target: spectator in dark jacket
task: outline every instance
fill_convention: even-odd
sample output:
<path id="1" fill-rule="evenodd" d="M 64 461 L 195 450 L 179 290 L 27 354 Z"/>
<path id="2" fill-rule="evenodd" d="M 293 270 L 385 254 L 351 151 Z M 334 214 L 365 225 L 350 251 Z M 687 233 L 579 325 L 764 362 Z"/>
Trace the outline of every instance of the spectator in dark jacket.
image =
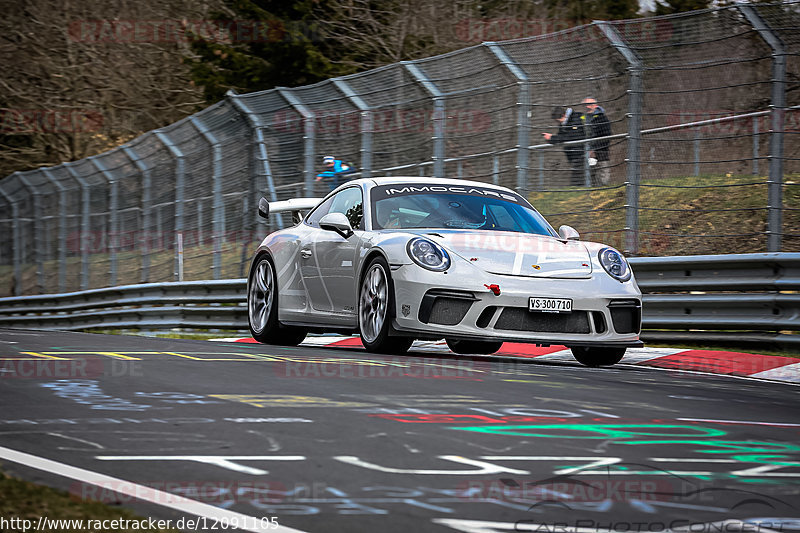
<path id="1" fill-rule="evenodd" d="M 559 122 L 559 128 L 557 134 L 545 133 L 542 134 L 545 140 L 551 143 L 556 144 L 577 140 L 585 138 L 583 123 L 580 116 L 570 108 L 557 107 L 553 112 L 551 117 Z M 584 149 L 582 144 L 564 145 L 564 152 L 571 170 L 570 179 L 571 186 L 580 186 L 584 184 Z"/>
<path id="2" fill-rule="evenodd" d="M 587 110 L 586 114 L 582 116 L 586 131 L 585 133 L 587 138 L 594 138 L 612 135 L 610 122 L 603 108 L 597 104 L 597 99 L 588 97 L 583 100 L 583 104 Z M 610 181 L 610 174 L 609 139 L 604 139 L 591 142 L 589 148 L 590 150 L 589 157 L 595 159 L 596 163 L 592 167 L 592 179 L 593 185 L 607 185 Z"/>

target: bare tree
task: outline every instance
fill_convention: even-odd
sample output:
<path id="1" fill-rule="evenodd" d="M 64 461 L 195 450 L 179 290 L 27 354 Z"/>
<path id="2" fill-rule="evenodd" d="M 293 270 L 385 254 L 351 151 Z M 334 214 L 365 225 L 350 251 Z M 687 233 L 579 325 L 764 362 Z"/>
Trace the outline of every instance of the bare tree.
<path id="1" fill-rule="evenodd" d="M 545 6 L 538 2 L 511 1 L 507 2 L 480 2 L 476 0 L 455 0 L 451 2 L 438 2 L 434 0 L 389 0 L 376 2 L 367 0 L 330 0 L 319 7 L 319 19 L 326 31 L 326 37 L 336 44 L 342 55 L 336 59 L 357 70 L 375 67 L 403 60 L 415 59 L 443 53 L 488 40 L 502 40 L 522 37 L 532 33 L 539 34 L 547 31 Z"/>
<path id="2" fill-rule="evenodd" d="M 0 35 L 0 62 L 5 66 L 0 80 L 0 177 L 16 171 L 96 154 L 149 130 L 178 120 L 203 105 L 202 91 L 192 84 L 185 59 L 190 53 L 185 27 L 207 17 L 212 1 L 172 0 L 145 3 L 126 0 L 110 3 L 99 0 L 28 0 L 24 2 L 5 0 L 2 4 L 3 20 Z"/>

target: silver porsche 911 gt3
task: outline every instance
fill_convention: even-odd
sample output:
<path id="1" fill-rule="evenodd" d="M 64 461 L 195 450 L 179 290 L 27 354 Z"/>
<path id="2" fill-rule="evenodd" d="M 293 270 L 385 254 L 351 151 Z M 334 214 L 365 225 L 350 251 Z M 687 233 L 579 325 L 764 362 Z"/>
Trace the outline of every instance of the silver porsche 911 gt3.
<path id="1" fill-rule="evenodd" d="M 592 366 L 611 365 L 621 360 L 627 347 L 640 346 L 641 296 L 628 263 L 619 251 L 598 243 L 579 241 L 578 232 L 566 225 L 557 231 L 520 195 L 506 188 L 471 181 L 427 178 L 364 178 L 343 184 L 323 199 L 299 199 L 270 203 L 262 198 L 258 212 L 265 217 L 274 212 L 294 211 L 297 225 L 269 234 L 259 246 L 250 270 L 247 289 L 249 324 L 254 339 L 268 344 L 297 345 L 310 332 L 358 332 L 367 351 L 402 354 L 415 339 L 445 339 L 451 350 L 460 354 L 486 354 L 498 351 L 504 341 L 567 345 L 579 362 Z M 310 210 L 301 220 L 297 214 Z"/>

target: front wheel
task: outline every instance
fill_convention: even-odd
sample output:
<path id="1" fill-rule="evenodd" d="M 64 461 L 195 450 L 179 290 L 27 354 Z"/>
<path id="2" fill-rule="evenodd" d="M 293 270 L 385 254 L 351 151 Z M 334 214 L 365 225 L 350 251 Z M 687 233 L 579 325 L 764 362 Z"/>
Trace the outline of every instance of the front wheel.
<path id="1" fill-rule="evenodd" d="M 247 295 L 249 328 L 254 339 L 262 343 L 289 346 L 295 346 L 299 344 L 305 339 L 307 332 L 302 328 L 283 326 L 278 321 L 278 296 L 277 279 L 271 259 L 266 255 L 261 255 L 255 263 L 249 275 Z"/>
<path id="2" fill-rule="evenodd" d="M 392 354 L 405 353 L 414 341 L 408 337 L 391 336 L 392 330 L 391 322 L 394 305 L 394 290 L 388 265 L 382 257 L 375 257 L 367 267 L 360 288 L 358 309 L 359 327 L 362 343 L 368 351 L 377 353 Z"/>
<path id="3" fill-rule="evenodd" d="M 450 350 L 457 354 L 492 354 L 498 351 L 501 347 L 503 343 L 499 341 L 483 341 L 465 340 L 445 339 Z"/>
<path id="4" fill-rule="evenodd" d="M 627 348 L 591 347 L 570 347 L 573 357 L 580 363 L 586 366 L 592 367 L 607 366 L 613 365 L 619 362 L 623 357 Z"/>

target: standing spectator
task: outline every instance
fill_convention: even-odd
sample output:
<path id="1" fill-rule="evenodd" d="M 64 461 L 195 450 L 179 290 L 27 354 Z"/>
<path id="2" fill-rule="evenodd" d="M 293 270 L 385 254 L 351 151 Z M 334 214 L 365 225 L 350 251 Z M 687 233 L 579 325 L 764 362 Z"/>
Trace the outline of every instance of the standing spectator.
<path id="1" fill-rule="evenodd" d="M 582 117 L 586 131 L 586 138 L 594 138 L 612 135 L 610 122 L 605 113 L 604 109 L 598 104 L 596 98 L 588 97 L 583 100 L 583 104 L 589 112 Z M 610 181 L 610 174 L 609 139 L 601 139 L 603 140 L 592 141 L 589 146 L 589 157 L 596 159 L 596 163 L 592 168 L 592 181 L 593 185 L 607 185 Z"/>
<path id="2" fill-rule="evenodd" d="M 582 118 L 569 107 L 556 107 L 550 117 L 559 122 L 559 128 L 557 134 L 545 133 L 542 134 L 545 140 L 555 144 L 578 140 L 585 138 Z M 571 170 L 570 179 L 570 185 L 575 186 L 580 186 L 584 184 L 584 151 L 583 144 L 577 144 L 564 145 L 564 152 Z"/>
<path id="3" fill-rule="evenodd" d="M 339 178 L 347 174 L 351 174 L 357 171 L 350 165 L 340 160 L 336 159 L 332 156 L 328 155 L 323 157 L 323 164 L 327 169 L 316 176 L 316 181 L 324 180 L 329 182 L 330 190 L 335 189 L 339 184 Z"/>

